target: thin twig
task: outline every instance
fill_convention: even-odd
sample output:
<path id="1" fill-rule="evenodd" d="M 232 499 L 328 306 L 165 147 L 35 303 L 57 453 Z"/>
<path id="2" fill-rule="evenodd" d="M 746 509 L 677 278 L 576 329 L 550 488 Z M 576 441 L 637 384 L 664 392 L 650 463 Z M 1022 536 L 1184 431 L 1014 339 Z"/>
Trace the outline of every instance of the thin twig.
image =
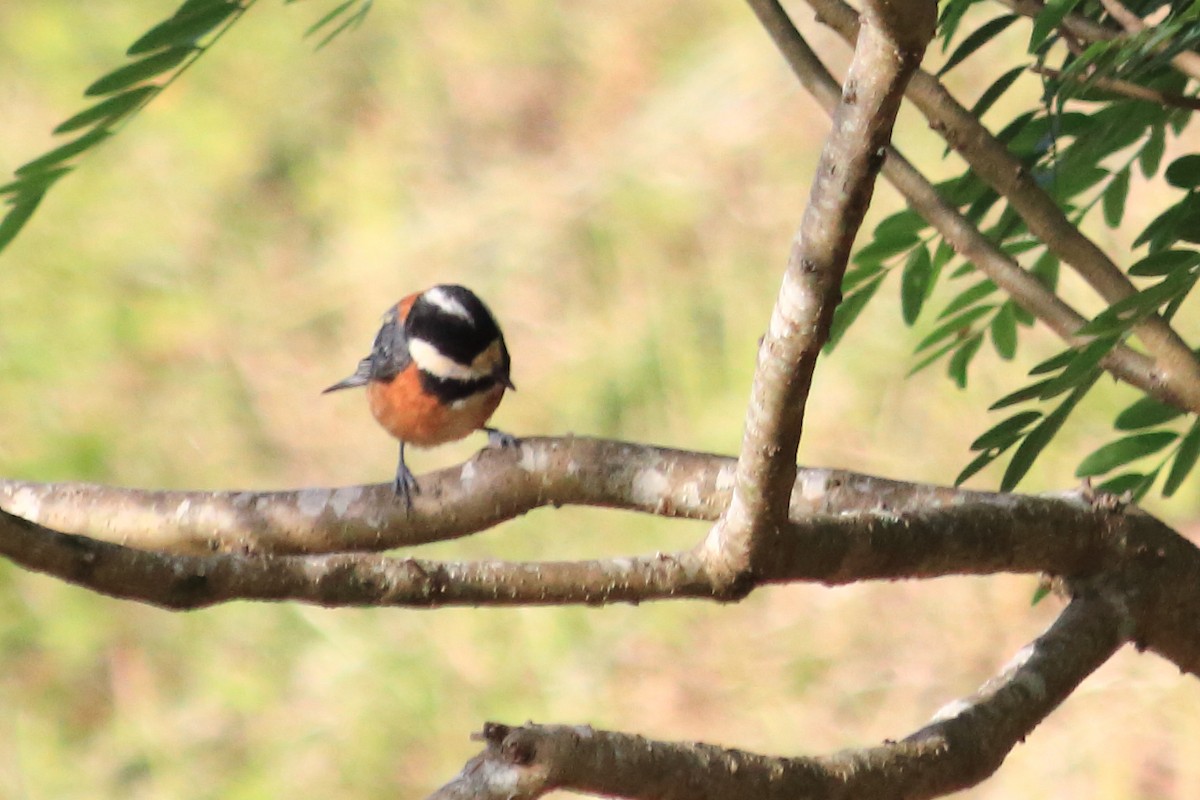
<path id="1" fill-rule="evenodd" d="M 1063 29 L 1080 39 L 1087 42 L 1108 41 L 1120 37 L 1122 32 L 1096 22 L 1073 12 L 1064 16 L 1061 23 Z M 1138 33 L 1146 28 L 1146 23 L 1117 0 L 1101 0 L 1102 4 L 1114 20 L 1118 22 L 1127 33 Z M 1190 51 L 1183 51 L 1173 56 L 1170 63 L 1181 73 L 1194 80 L 1200 80 L 1200 55 Z M 1038 16 L 1046 6 L 1041 0 L 999 0 L 1014 11 L 1030 18 Z"/>
<path id="2" fill-rule="evenodd" d="M 1068 77 L 1073 81 L 1091 88 L 1097 88 L 1133 99 L 1147 101 L 1166 106 L 1170 106 L 1192 110 L 1200 110 L 1200 99 L 1171 92 L 1165 92 L 1148 88 L 1139 84 L 1119 79 L 1109 78 L 1093 74 L 1085 75 L 1072 75 Z M 1064 73 L 1060 70 L 1040 65 L 1031 65 L 1031 71 L 1056 79 L 1063 79 Z"/>

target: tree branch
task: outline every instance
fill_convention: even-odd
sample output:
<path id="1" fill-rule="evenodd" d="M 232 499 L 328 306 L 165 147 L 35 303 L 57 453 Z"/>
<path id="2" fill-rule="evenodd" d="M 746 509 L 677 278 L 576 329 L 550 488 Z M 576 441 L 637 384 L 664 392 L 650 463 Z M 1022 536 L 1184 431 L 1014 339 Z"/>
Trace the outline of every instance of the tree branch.
<path id="1" fill-rule="evenodd" d="M 1073 36 L 1087 42 L 1108 41 L 1121 37 L 1121 32 L 1072 12 L 1065 15 L 1061 22 L 1061 27 Z M 1101 0 L 1101 4 L 1114 20 L 1128 33 L 1138 33 L 1146 28 L 1145 22 L 1117 0 Z M 1192 79 L 1200 80 L 1200 55 L 1190 51 L 1183 51 L 1172 57 L 1171 63 L 1178 71 Z M 1014 11 L 1028 17 L 1036 17 L 1044 8 L 1044 3 L 1039 0 L 999 0 Z"/>
<path id="2" fill-rule="evenodd" d="M 734 581 L 756 567 L 757 555 L 788 517 L 788 505 L 796 473 L 796 457 L 803 426 L 804 409 L 819 351 L 827 340 L 832 313 L 840 300 L 840 285 L 853 242 L 872 195 L 875 181 L 908 78 L 920 61 L 935 27 L 936 7 L 932 0 L 912 0 L 898 3 L 870 2 L 829 136 L 821 154 L 808 203 L 792 247 L 769 328 L 760 345 L 733 494 L 728 512 L 710 533 L 709 548 L 723 556 L 718 565 L 723 580 Z"/>
<path id="3" fill-rule="evenodd" d="M 1134 82 L 1097 75 L 1094 69 L 1087 75 L 1071 75 L 1068 79 L 1085 86 L 1106 91 L 1118 95 L 1170 107 L 1184 108 L 1190 110 L 1200 110 L 1200 99 L 1172 92 L 1165 92 L 1149 88 Z M 1064 80 L 1064 73 L 1060 70 L 1035 64 L 1030 67 L 1031 71 L 1055 79 Z"/>
<path id="4" fill-rule="evenodd" d="M 954 574 L 1047 571 L 1058 575 L 1107 575 L 1127 593 L 1139 644 L 1166 656 L 1186 671 L 1200 670 L 1200 550 L 1155 519 L 1104 497 L 1094 501 L 1077 493 L 1056 498 L 973 494 L 881 481 L 876 494 L 837 484 L 828 473 L 810 475 L 801 490 L 808 504 L 837 509 L 836 495 L 862 506 L 860 512 L 818 514 L 782 525 L 762 551 L 762 563 L 735 588 L 717 578 L 720 554 L 703 545 L 679 553 L 570 562 L 443 562 L 370 555 L 297 556 L 218 554 L 203 556 L 154 553 L 56 531 L 0 510 L 0 554 L 19 564 L 105 594 L 177 609 L 199 608 L 231 600 L 293 600 L 329 606 L 395 606 L 597 604 L 683 598 L 733 600 L 764 584 L 816 581 L 832 584 L 874 579 L 926 578 Z"/>
<path id="5" fill-rule="evenodd" d="M 972 263 L 1012 297 L 1016 303 L 1043 322 L 1062 339 L 1074 347 L 1082 347 L 1093 339 L 1074 334 L 1087 321 L 1072 308 L 988 239 L 955 208 L 945 201 L 924 176 L 892 145 L 887 148 L 882 174 L 905 198 L 909 205 L 937 230 L 959 255 Z M 801 35 L 777 0 L 749 0 L 752 8 L 803 86 L 826 111 L 831 113 L 838 100 L 839 90 L 837 82 Z M 1151 360 L 1121 343 L 1109 351 L 1100 363 L 1111 374 L 1163 402 L 1186 409 L 1185 401 L 1162 381 Z"/>
<path id="6" fill-rule="evenodd" d="M 530 723 L 518 728 L 488 723 L 481 736 L 488 744 L 451 782 L 430 796 L 430 800 L 481 799 L 532 800 L 556 789 L 645 800 L 687 797 L 693 800 L 756 800 L 803 797 L 818 800 L 829 798 L 932 798 L 975 785 L 996 771 L 1008 753 L 1127 639 L 1131 623 L 1122 600 L 1094 592 L 1074 600 L 1044 634 L 1017 654 L 997 675 L 974 694 L 944 707 L 930 724 L 899 741 L 822 757 L 776 758 L 702 744 L 661 742 L 587 727 L 543 726 Z"/>
<path id="7" fill-rule="evenodd" d="M 458 538 L 484 530 L 540 507 L 570 505 L 598 506 L 715 522 L 729 503 L 736 461 L 729 457 L 618 441 L 569 436 L 522 438 L 517 448 L 485 449 L 464 464 L 421 476 L 422 493 L 415 497 L 411 515 L 397 505 L 389 484 L 267 492 L 157 491 L 74 483 L 38 483 L 0 479 L 0 508 L 53 529 L 147 550 L 199 555 L 217 552 L 248 554 L 303 554 L 384 550 Z M 800 468 L 791 491 L 791 518 L 797 521 L 813 514 L 836 514 L 874 510 L 891 511 L 960 503 L 994 496 L 989 493 L 889 480 L 843 470 Z"/>
<path id="8" fill-rule="evenodd" d="M 953 149 L 965 159 L 975 173 L 1004 197 L 1033 233 L 1065 263 L 1069 265 L 1110 304 L 1136 293 L 1136 289 L 1120 269 L 1089 239 L 1071 224 L 1051 197 L 1041 190 L 1019 161 L 951 95 L 935 77 L 918 69 L 909 84 L 907 95 Z M 1175 394 L 1184 400 L 1186 409 L 1200 414 L 1200 362 L 1176 332 L 1157 315 L 1152 315 L 1133 330 L 1152 356 L 1162 381 L 1172 386 Z M 841 0 L 807 0 L 821 20 L 849 42 L 856 40 L 859 25 L 858 14 Z"/>

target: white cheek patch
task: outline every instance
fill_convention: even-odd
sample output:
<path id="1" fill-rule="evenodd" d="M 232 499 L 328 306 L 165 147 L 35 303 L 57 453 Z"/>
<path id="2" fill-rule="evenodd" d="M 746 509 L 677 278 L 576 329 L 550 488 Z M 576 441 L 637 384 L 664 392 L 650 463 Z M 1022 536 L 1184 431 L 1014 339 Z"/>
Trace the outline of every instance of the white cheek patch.
<path id="1" fill-rule="evenodd" d="M 471 366 L 464 365 L 444 355 L 431 343 L 423 339 L 415 338 L 409 341 L 409 351 L 414 361 L 419 368 L 438 378 L 446 379 L 471 380 L 485 376 L 488 372 L 477 370 Z"/>
<path id="2" fill-rule="evenodd" d="M 474 326 L 475 320 L 465 306 L 439 286 L 435 286 L 427 291 L 424 295 L 425 299 L 446 313 L 459 318 Z"/>

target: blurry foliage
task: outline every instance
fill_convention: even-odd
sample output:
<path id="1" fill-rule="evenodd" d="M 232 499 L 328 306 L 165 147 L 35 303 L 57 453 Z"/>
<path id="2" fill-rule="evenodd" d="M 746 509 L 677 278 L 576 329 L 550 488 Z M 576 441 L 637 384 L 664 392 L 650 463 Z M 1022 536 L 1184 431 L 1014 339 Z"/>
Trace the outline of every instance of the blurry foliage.
<path id="1" fill-rule="evenodd" d="M 386 480 L 395 454 L 357 398 L 321 399 L 316 392 L 355 363 L 385 307 L 401 294 L 440 280 L 475 286 L 503 319 L 520 391 L 505 401 L 496 422 L 517 433 L 611 435 L 734 453 L 755 358 L 824 129 L 745 8 L 730 3 L 410 2 L 374 5 L 367 23 L 313 47 L 368 4 L 349 6 L 304 38 L 338 0 L 283 9 L 261 3 L 169 89 L 119 135 L 87 154 L 0 257 L 0 463 L 5 476 L 171 487 L 268 487 Z M 1029 610 L 1024 578 L 762 591 L 736 607 L 676 603 L 601 609 L 357 611 L 237 604 L 181 616 L 111 600 L 0 564 L 0 797 L 422 797 L 477 748 L 467 737 L 484 719 L 575 721 L 774 752 L 822 752 L 895 735 L 982 679 L 1044 624 L 1051 609 Z M 1011 361 L 971 373 L 966 392 L 947 396 L 928 371 L 905 381 L 897 369 L 910 344 L 893 333 L 903 310 L 874 303 L 817 372 L 802 459 L 925 481 L 953 476 L 987 399 L 1012 390 L 1022 369 Z M 1054 785 L 1063 795 L 1133 794 L 1146 788 L 1145 764 L 1173 775 L 1176 797 L 1194 797 L 1200 778 L 1188 747 L 1200 733 L 1193 687 L 1151 660 L 1133 658 L 1105 666 L 1105 675 L 1041 728 L 974 797 L 1007 797 Z M 10 171 L 54 147 L 44 134 L 75 109 L 79 92 L 153 24 L 145 5 L 46 1 L 0 4 L 1 167 Z M 692 543 L 703 526 L 585 509 L 543 510 L 471 539 L 421 549 L 429 558 L 569 558 L 670 549 Z M 977 283 L 921 228 L 927 258 L 908 248 L 881 255 L 868 281 L 901 265 L 904 316 L 922 325 L 958 283 Z M 1060 486 L 1076 452 L 1103 443 L 1079 420 L 1029 473 L 1040 486 Z M 923 123 L 898 128 L 900 142 L 936 170 L 947 164 Z M 1042 89 L 1024 74 L 992 98 L 996 115 L 1038 99 Z M 1099 380 L 1081 414 L 1110 415 L 1129 403 L 1128 391 Z M 479 441 L 415 456 L 418 472 L 465 458 Z M 1134 170 L 1120 236 L 1151 198 Z M 1178 518 L 1195 513 L 1196 491 L 1185 484 L 1165 510 Z M 896 211 L 896 195 L 881 187 L 872 226 Z M 1020 351 L 1050 357 L 1046 342 L 1023 336 Z M 1011 324 L 999 322 L 999 346 L 1011 348 Z M 1049 282 L 1058 264 L 1036 260 Z"/>

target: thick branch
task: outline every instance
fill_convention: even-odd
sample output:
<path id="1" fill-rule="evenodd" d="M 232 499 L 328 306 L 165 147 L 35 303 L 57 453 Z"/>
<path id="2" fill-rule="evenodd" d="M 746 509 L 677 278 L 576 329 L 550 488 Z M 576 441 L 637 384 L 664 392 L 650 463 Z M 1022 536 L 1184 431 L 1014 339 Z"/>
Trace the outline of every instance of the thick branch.
<path id="1" fill-rule="evenodd" d="M 153 553 L 52 530 L 0 511 L 0 554 L 29 569 L 44 572 L 102 593 L 176 609 L 197 608 L 231 600 L 294 600 L 329 606 L 392 605 L 396 606 L 594 604 L 679 598 L 736 599 L 761 584 L 812 581 L 831 583 L 998 572 L 1046 571 L 1064 575 L 1107 575 L 1124 587 L 1138 625 L 1136 640 L 1193 673 L 1200 665 L 1200 550 L 1150 516 L 1073 495 L 1059 499 L 982 494 L 974 500 L 931 508 L 886 509 L 877 505 L 856 515 L 823 515 L 783 526 L 770 541 L 759 568 L 734 587 L 712 576 L 719 573 L 712 559 L 721 557 L 706 547 L 668 555 L 551 563 L 441 562 L 370 555 L 292 556 L 225 554 L 199 556 Z M 937 490 L 913 487 L 907 498 L 937 497 Z M 842 491 L 825 483 L 820 490 Z"/>
<path id="2" fill-rule="evenodd" d="M 0 479 L 0 508 L 54 529 L 142 549 L 201 555 L 216 552 L 278 554 L 378 551 L 456 538 L 478 532 L 539 507 L 570 505 L 603 506 L 666 516 L 716 521 L 729 502 L 736 463 L 733 458 L 625 442 L 568 436 L 561 438 L 525 437 L 516 448 L 482 451 L 463 465 L 423 475 L 411 515 L 396 503 L 389 485 L 318 488 L 269 492 L 156 491 L 71 483 L 59 485 Z M 836 514 L 875 509 L 886 512 L 967 502 L 993 494 L 890 480 L 842 470 L 800 468 L 792 488 L 791 517 L 797 521 L 813 514 Z"/>
<path id="3" fill-rule="evenodd" d="M 976 174 L 1004 197 L 1029 228 L 1051 251 L 1072 268 L 1110 304 L 1136 293 L 1136 288 L 1110 258 L 1067 219 L 1053 199 L 1041 189 L 1020 162 L 956 100 L 934 76 L 919 69 L 913 76 L 906 95 L 953 148 L 965 159 Z M 1189 411 L 1200 412 L 1200 363 L 1187 345 L 1169 325 L 1155 314 L 1135 328 L 1135 332 L 1155 361 L 1161 380 L 1170 385 Z M 841 0 L 808 0 L 820 18 L 849 42 L 856 39 L 859 26 L 857 13 Z"/>
<path id="4" fill-rule="evenodd" d="M 483 733 L 487 748 L 429 800 L 478 799 L 532 800 L 558 788 L 596 794 L 646 800 L 735 800 L 872 798 L 932 798 L 971 786 L 988 777 L 1019 742 L 1127 639 L 1130 626 L 1122 601 L 1097 594 L 1074 600 L 1044 635 L 1018 653 L 1000 673 L 973 695 L 945 707 L 929 725 L 902 740 L 825 757 L 776 758 L 702 744 L 652 741 L 636 736 L 577 727 L 528 725 L 516 728 L 489 723 Z"/>
<path id="5" fill-rule="evenodd" d="M 888 146 L 882 173 L 905 198 L 909 204 L 953 246 L 956 252 L 990 278 L 1019 305 L 1039 319 L 1071 346 L 1082 347 L 1092 340 L 1074 334 L 1087 320 L 978 231 L 976 227 L 938 194 L 937 190 L 892 146 Z M 786 12 L 776 0 L 750 0 L 753 9 L 802 84 L 827 112 L 832 113 L 839 96 L 838 84 L 795 27 Z M 1113 375 L 1165 403 L 1186 409 L 1185 401 L 1161 380 L 1150 359 L 1122 344 L 1115 347 L 1101 360 L 1101 365 Z"/>
<path id="6" fill-rule="evenodd" d="M 827 338 L 832 314 L 840 299 L 840 286 L 852 244 L 867 208 L 908 77 L 918 65 L 933 31 L 936 7 L 928 0 L 896 3 L 868 3 L 867 22 L 861 31 L 829 136 L 821 154 L 808 203 L 790 253 L 779 296 L 760 348 L 730 509 L 710 535 L 710 547 L 724 556 L 723 575 L 727 580 L 753 567 L 763 543 L 786 520 L 805 406 L 817 357 Z"/>
<path id="7" fill-rule="evenodd" d="M 672 597 L 712 597 L 716 594 L 703 575 L 700 561 L 689 553 L 591 561 L 523 564 L 497 561 L 439 562 L 372 555 L 276 556 L 220 554 L 207 556 L 173 555 L 149 552 L 54 531 L 0 510 L 0 553 L 23 567 L 48 574 L 104 594 L 176 610 L 195 609 L 233 600 L 297 601 L 327 606 L 379 606 L 436 607 L 450 605 L 549 605 L 635 602 Z"/>

